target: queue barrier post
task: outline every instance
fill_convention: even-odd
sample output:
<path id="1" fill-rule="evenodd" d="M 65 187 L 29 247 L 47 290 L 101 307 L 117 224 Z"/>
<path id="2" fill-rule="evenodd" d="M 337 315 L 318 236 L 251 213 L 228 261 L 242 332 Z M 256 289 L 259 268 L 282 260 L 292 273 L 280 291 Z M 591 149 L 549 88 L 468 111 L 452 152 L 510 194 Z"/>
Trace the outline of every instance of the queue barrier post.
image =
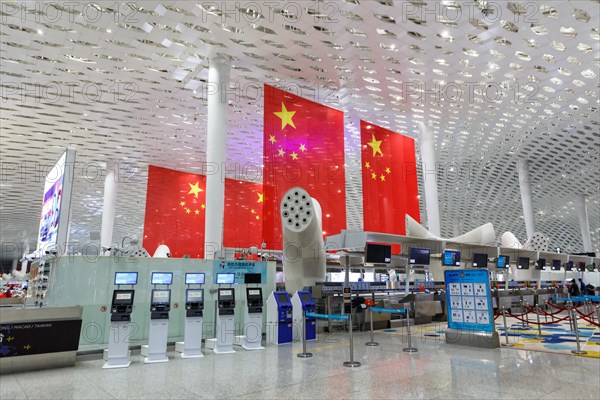
<path id="1" fill-rule="evenodd" d="M 509 344 L 508 335 L 508 330 L 506 318 L 506 310 L 504 306 L 502 306 L 502 311 L 504 327 L 505 343 L 506 344 L 501 344 L 501 346 L 506 347 L 513 347 L 514 345 L 510 343 Z"/>
<path id="2" fill-rule="evenodd" d="M 406 323 L 407 331 L 408 346 L 402 349 L 404 350 L 402 351 L 410 353 L 416 352 L 419 350 L 416 348 L 412 347 L 412 340 L 410 328 L 410 316 L 408 312 L 406 312 L 406 317 L 407 325 Z M 410 302 L 409 305 L 410 307 Z"/>
<path id="3" fill-rule="evenodd" d="M 348 320 L 349 324 L 349 330 L 350 360 L 343 363 L 344 366 L 351 367 L 357 367 L 361 366 L 361 362 L 354 361 L 353 337 L 352 324 L 352 319 L 350 315 L 337 315 L 319 314 L 310 312 L 305 314 L 305 316 L 316 318 L 327 319 Z"/>
<path id="4" fill-rule="evenodd" d="M 578 328 L 577 323 L 577 319 L 575 315 L 575 313 L 572 307 L 572 302 L 569 302 L 568 306 L 570 315 L 573 321 L 574 333 L 575 331 L 576 345 L 577 349 L 575 350 L 571 350 L 571 353 L 579 355 L 583 355 L 588 353 L 587 352 L 582 350 L 581 349 L 580 345 Z"/>
<path id="5" fill-rule="evenodd" d="M 369 307 L 370 321 L 370 341 L 365 343 L 366 346 L 375 347 L 375 346 L 379 346 L 379 343 L 374 341 L 373 321 L 373 307 L 371 306 Z"/>
<path id="6" fill-rule="evenodd" d="M 538 334 L 536 337 L 536 339 L 540 340 L 543 338 L 542 335 L 541 331 L 540 314 L 540 310 L 539 305 L 536 305 L 536 314 L 538 329 Z"/>
<path id="7" fill-rule="evenodd" d="M 306 321 L 306 310 L 303 310 L 303 349 L 302 353 L 298 353 L 296 357 L 303 358 L 309 358 L 313 356 L 313 354 L 309 352 L 307 352 L 306 343 L 307 328 Z"/>

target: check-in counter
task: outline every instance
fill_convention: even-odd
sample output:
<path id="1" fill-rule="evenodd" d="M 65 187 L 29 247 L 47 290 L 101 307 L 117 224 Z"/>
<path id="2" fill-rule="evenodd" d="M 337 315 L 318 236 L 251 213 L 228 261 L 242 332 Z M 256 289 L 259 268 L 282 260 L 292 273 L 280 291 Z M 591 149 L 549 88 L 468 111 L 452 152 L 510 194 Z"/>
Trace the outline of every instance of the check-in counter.
<path id="1" fill-rule="evenodd" d="M 520 290 L 522 302 L 530 306 L 536 305 L 535 300 L 535 293 L 534 289 L 529 288 L 525 288 Z"/>
<path id="2" fill-rule="evenodd" d="M 556 295 L 556 291 L 557 292 L 556 288 L 544 288 L 540 289 L 536 289 L 536 303 L 541 306 L 545 307 L 547 301 L 552 298 L 557 296 Z"/>
<path id="3" fill-rule="evenodd" d="M 82 307 L 74 307 L 44 308 L 4 307 L 0 312 L 0 374 L 7 373 L 68 366 L 74 365 L 77 350 L 79 346 L 79 340 L 82 322 Z"/>
<path id="4" fill-rule="evenodd" d="M 506 310 L 516 307 L 520 307 L 521 298 L 521 294 L 519 289 L 512 289 L 506 290 L 500 289 L 495 292 L 497 299 L 497 305 L 500 310 L 503 306 Z"/>

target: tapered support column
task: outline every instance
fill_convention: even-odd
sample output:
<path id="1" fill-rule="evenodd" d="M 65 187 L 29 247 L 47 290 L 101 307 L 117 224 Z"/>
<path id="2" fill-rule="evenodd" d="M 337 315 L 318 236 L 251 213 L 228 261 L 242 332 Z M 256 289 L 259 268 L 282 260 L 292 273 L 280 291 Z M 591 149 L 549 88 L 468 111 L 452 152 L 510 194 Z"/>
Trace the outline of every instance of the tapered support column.
<path id="1" fill-rule="evenodd" d="M 530 175 L 529 177 L 529 162 L 523 158 L 518 161 L 518 175 L 523 212 L 527 236 L 527 240 L 531 238 L 535 232 L 535 218 L 533 208 Z"/>
<path id="2" fill-rule="evenodd" d="M 583 245 L 583 252 L 593 252 L 590 232 L 588 212 L 587 210 L 586 197 L 583 195 L 578 195 L 575 200 L 576 204 L 576 208 L 578 215 L 581 230 Z"/>
<path id="3" fill-rule="evenodd" d="M 220 250 L 222 245 L 224 218 L 224 176 L 221 172 L 225 165 L 226 155 L 227 115 L 228 111 L 227 90 L 229 85 L 230 63 L 228 59 L 222 56 L 217 56 L 210 60 L 207 97 L 208 109 L 207 138 L 207 151 L 206 204 L 204 257 L 213 260 L 215 252 Z"/>
<path id="4" fill-rule="evenodd" d="M 425 201 L 427 217 L 428 229 L 431 233 L 439 237 L 441 234 L 439 208 L 437 180 L 437 171 L 435 151 L 435 140 L 432 126 L 419 122 L 421 131 L 420 138 L 421 157 L 425 196 Z"/>
<path id="5" fill-rule="evenodd" d="M 112 240 L 116 210 L 117 188 L 117 175 L 114 168 L 118 168 L 118 164 L 114 163 L 113 165 L 108 164 L 107 166 L 104 187 L 104 192 L 102 216 L 102 222 L 100 236 L 100 242 L 101 248 L 110 248 L 112 244 Z"/>

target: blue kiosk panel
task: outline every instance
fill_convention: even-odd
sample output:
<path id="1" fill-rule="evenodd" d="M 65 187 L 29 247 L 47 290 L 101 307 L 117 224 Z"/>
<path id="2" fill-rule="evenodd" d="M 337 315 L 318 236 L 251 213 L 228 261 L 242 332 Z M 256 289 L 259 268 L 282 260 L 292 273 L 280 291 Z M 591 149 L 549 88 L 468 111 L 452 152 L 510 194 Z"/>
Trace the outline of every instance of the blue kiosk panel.
<path id="1" fill-rule="evenodd" d="M 292 331 L 293 323 L 293 309 L 291 300 L 287 292 L 274 292 L 274 297 L 277 303 L 277 317 L 278 322 L 277 326 L 278 330 L 278 344 L 291 343 L 293 339 Z"/>
<path id="2" fill-rule="evenodd" d="M 316 313 L 316 304 L 314 299 L 309 291 L 298 291 L 299 297 L 301 301 L 302 305 L 302 310 L 308 313 Z M 312 340 L 316 339 L 316 318 L 312 317 L 306 317 L 306 340 Z"/>

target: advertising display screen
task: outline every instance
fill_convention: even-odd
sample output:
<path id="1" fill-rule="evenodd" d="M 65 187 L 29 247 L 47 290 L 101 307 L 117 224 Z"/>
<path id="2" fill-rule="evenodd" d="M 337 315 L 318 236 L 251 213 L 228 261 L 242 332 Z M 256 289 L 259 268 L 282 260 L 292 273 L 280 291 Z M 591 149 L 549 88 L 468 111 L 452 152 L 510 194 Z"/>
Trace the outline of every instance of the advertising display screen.
<path id="1" fill-rule="evenodd" d="M 365 250 L 365 263 L 382 264 L 387 264 L 391 263 L 391 246 L 382 244 L 367 243 Z"/>
<path id="2" fill-rule="evenodd" d="M 137 272 L 117 272 L 115 273 L 114 284 L 117 285 L 135 285 L 137 284 L 138 274 Z"/>
<path id="3" fill-rule="evenodd" d="M 235 280 L 235 274 L 233 273 L 217 273 L 216 276 L 216 283 L 219 284 L 234 284 Z"/>
<path id="4" fill-rule="evenodd" d="M 218 297 L 219 301 L 232 301 L 234 300 L 233 289 L 219 289 L 218 292 Z"/>
<path id="5" fill-rule="evenodd" d="M 411 247 L 409 250 L 409 265 L 415 265 L 428 266 L 430 263 L 430 249 L 426 248 L 421 248 Z"/>
<path id="6" fill-rule="evenodd" d="M 134 290 L 115 290 L 113 293 L 113 299 L 112 303 L 116 305 L 131 305 L 133 304 L 134 294 Z"/>
<path id="7" fill-rule="evenodd" d="M 262 274 L 258 273 L 245 273 L 244 276 L 244 284 L 260 284 L 262 280 Z"/>
<path id="8" fill-rule="evenodd" d="M 559 271 L 561 268 L 561 260 L 555 260 L 557 259 L 553 260 L 552 259 L 552 263 L 551 270 L 555 271 Z"/>
<path id="9" fill-rule="evenodd" d="M 499 255 L 501 256 L 498 256 L 496 264 L 497 268 L 507 268 L 509 264 L 509 256 Z"/>
<path id="10" fill-rule="evenodd" d="M 530 259 L 527 257 L 519 257 L 518 259 L 517 268 L 520 269 L 529 269 L 529 265 Z"/>
<path id="11" fill-rule="evenodd" d="M 172 284 L 173 274 L 172 272 L 153 272 L 151 276 L 151 284 L 167 285 L 171 285 Z"/>
<path id="12" fill-rule="evenodd" d="M 170 297 L 171 291 L 167 289 L 153 289 L 152 291 L 152 295 L 151 299 L 152 303 L 157 304 L 166 304 L 170 303 Z"/>
<path id="13" fill-rule="evenodd" d="M 488 254 L 478 253 L 474 253 L 473 256 L 473 267 L 482 268 L 487 268 L 488 264 Z"/>
<path id="14" fill-rule="evenodd" d="M 454 250 L 445 250 L 442 257 L 442 265 L 445 266 L 460 266 L 460 255 L 461 255 L 460 251 Z"/>
<path id="15" fill-rule="evenodd" d="M 186 292 L 186 302 L 202 302 L 203 300 L 203 295 L 204 291 L 201 289 L 188 289 Z"/>
<path id="16" fill-rule="evenodd" d="M 205 282 L 205 274 L 203 273 L 186 273 L 185 276 L 185 284 L 204 284 Z"/>

